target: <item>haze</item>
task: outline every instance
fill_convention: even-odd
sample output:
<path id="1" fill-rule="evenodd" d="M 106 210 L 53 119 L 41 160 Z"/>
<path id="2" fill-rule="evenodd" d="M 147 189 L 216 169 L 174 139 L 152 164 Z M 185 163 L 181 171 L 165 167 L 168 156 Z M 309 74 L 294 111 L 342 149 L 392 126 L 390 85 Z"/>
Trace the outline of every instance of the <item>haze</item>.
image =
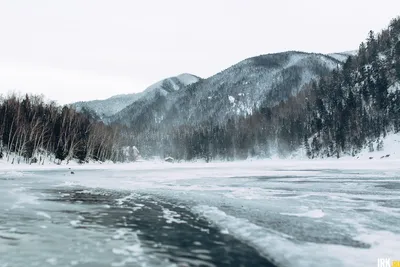
<path id="1" fill-rule="evenodd" d="M 91 0 L 46 1 L 42 0 L 0 0 L 0 94 L 14 90 L 23 93 L 40 93 L 63 104 L 81 100 L 102 99 L 118 94 L 139 92 L 158 80 L 186 72 L 206 78 L 248 57 L 289 50 L 326 53 L 355 50 L 370 30 L 378 31 L 387 26 L 391 19 L 399 15 L 400 0 L 364 1 L 301 1 L 291 0 L 271 1 L 253 0 L 199 1 L 171 0 L 167 1 Z"/>

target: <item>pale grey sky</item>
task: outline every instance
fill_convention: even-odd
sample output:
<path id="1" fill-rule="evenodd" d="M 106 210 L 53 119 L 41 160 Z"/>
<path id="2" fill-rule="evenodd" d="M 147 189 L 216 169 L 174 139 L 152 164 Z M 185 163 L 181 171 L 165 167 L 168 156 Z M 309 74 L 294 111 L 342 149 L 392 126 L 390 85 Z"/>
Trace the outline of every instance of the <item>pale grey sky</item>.
<path id="1" fill-rule="evenodd" d="M 387 26 L 391 19 L 400 15 L 400 1 L 396 0 L 337 0 L 333 1 L 311 0 L 198 0 L 52 0 L 0 0 L 0 94 L 13 90 L 23 92 L 42 93 L 62 104 L 78 100 L 101 99 L 117 94 L 139 92 L 158 80 L 186 72 L 206 78 L 245 58 L 262 54 L 291 50 L 326 53 L 357 49 L 360 42 L 364 40 L 369 30 L 378 31 Z"/>

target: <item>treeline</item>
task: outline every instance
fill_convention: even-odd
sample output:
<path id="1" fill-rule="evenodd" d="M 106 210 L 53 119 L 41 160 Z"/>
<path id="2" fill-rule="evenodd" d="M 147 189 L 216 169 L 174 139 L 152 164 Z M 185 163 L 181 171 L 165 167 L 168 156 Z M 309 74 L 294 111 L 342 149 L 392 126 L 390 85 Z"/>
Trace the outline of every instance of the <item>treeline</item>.
<path id="1" fill-rule="evenodd" d="M 0 99 L 0 156 L 5 158 L 13 163 L 19 163 L 23 161 L 30 163 L 44 163 L 45 159 L 51 157 L 55 162 L 59 163 L 64 160 L 78 159 L 81 162 L 85 162 L 91 159 L 103 161 L 108 160 L 119 161 L 123 161 L 125 156 L 122 152 L 121 146 L 120 129 L 116 127 L 107 126 L 100 122 L 91 114 L 86 110 L 79 112 L 68 106 L 61 107 L 52 102 L 45 102 L 41 96 L 26 95 L 22 97 L 13 94 Z"/>
<path id="2" fill-rule="evenodd" d="M 286 101 L 271 107 L 269 99 L 265 99 L 265 104 L 246 117 L 233 117 L 223 124 L 211 121 L 197 125 L 185 125 L 177 127 L 170 127 L 160 124 L 145 130 L 136 132 L 136 141 L 142 154 L 149 156 L 153 155 L 168 156 L 186 160 L 203 158 L 207 160 L 245 158 L 251 156 L 267 157 L 271 155 L 286 156 L 302 146 L 309 157 L 340 157 L 344 154 L 357 154 L 364 146 L 369 146 L 370 150 L 380 149 L 372 145 L 388 132 L 400 132 L 400 18 L 392 20 L 389 27 L 378 34 L 370 32 L 366 41 L 362 43 L 356 56 L 350 57 L 344 65 L 318 81 L 314 81 L 307 85 L 295 96 L 291 97 Z"/>

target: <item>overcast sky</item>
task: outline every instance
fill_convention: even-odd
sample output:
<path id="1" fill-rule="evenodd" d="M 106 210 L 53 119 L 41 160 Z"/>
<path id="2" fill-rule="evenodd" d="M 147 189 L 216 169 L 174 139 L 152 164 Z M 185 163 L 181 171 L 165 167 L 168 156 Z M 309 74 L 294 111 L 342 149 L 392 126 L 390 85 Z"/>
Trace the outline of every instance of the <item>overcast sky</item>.
<path id="1" fill-rule="evenodd" d="M 360 42 L 364 40 L 369 30 L 378 31 L 387 26 L 392 18 L 400 15 L 400 0 L 345 0 L 326 1 L 316 0 L 197 0 L 113 0 L 0 0 L 0 93 L 6 93 L 12 90 L 23 92 L 42 93 L 49 99 L 53 99 L 62 104 L 78 100 L 101 99 L 117 94 L 139 92 L 158 80 L 186 72 L 206 78 L 248 57 L 289 50 L 326 53 L 357 49 Z"/>

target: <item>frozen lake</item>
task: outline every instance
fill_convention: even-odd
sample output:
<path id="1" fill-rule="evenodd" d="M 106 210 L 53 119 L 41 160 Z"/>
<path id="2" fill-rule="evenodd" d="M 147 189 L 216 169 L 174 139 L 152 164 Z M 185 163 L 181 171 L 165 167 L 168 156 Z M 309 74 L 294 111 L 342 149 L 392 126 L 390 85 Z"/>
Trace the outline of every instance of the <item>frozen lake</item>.
<path id="1" fill-rule="evenodd" d="M 322 266 L 376 266 L 378 258 L 400 259 L 400 161 L 384 159 L 373 161 L 260 161 L 232 163 L 190 163 L 178 164 L 146 162 L 122 165 L 87 166 L 61 167 L 4 167 L 0 172 L 0 267 L 47 266 Z"/>

